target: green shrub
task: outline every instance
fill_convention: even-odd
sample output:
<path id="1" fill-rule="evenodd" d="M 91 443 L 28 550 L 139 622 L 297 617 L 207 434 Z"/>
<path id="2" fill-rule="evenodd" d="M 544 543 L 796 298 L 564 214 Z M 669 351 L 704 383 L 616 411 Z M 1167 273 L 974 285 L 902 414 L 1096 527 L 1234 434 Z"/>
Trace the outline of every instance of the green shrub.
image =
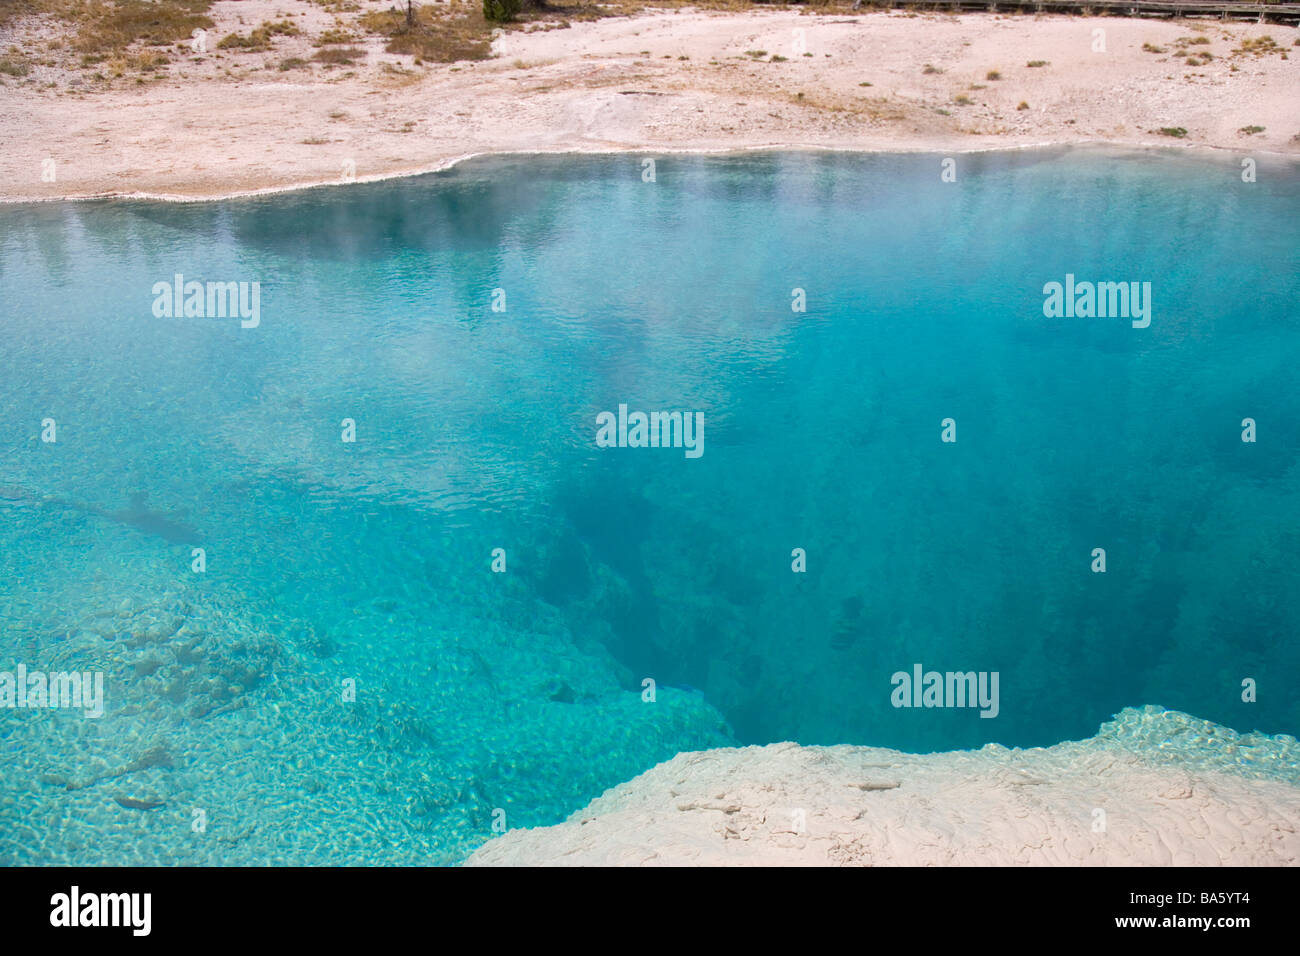
<path id="1" fill-rule="evenodd" d="M 491 22 L 508 22 L 514 20 L 522 8 L 522 0 L 483 0 L 483 12 L 485 19 Z"/>

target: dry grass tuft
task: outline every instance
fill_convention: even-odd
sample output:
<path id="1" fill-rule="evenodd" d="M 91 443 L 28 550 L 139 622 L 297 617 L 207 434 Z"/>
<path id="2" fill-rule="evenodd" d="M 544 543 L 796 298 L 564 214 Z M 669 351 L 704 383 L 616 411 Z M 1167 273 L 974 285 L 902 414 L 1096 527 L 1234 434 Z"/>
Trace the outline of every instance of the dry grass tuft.
<path id="1" fill-rule="evenodd" d="M 414 24 L 408 24 L 405 11 L 394 9 L 364 13 L 357 23 L 368 32 L 387 38 L 386 52 L 413 56 L 422 61 L 443 63 L 487 59 L 490 55 L 492 25 L 484 18 L 481 6 L 464 1 L 450 5 L 450 10 L 425 5 L 417 11 Z"/>

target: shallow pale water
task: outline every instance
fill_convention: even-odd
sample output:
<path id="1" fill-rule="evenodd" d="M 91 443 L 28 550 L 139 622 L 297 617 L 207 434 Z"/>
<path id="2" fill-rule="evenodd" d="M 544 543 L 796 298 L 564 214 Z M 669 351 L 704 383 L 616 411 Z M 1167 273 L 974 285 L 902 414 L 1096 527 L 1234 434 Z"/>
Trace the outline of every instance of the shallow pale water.
<path id="1" fill-rule="evenodd" d="M 1300 723 L 1297 562 L 1300 539 L 1300 167 L 1260 157 L 1258 183 L 1242 183 L 1236 157 L 1056 150 L 957 156 L 957 182 L 941 182 L 940 156 L 784 154 L 718 158 L 658 156 L 655 182 L 643 182 L 641 157 L 488 158 L 415 179 L 198 205 L 122 202 L 20 206 L 0 210 L 5 360 L 0 401 L 0 667 L 102 666 L 110 675 L 104 719 L 0 710 L 0 742 L 14 764 L 0 809 L 29 827 L 11 859 L 88 861 L 133 858 L 148 832 L 162 861 L 451 861 L 488 836 L 498 808 L 514 827 L 555 822 L 607 788 L 680 751 L 740 742 L 859 743 L 913 750 L 1039 745 L 1088 736 L 1121 707 L 1159 703 L 1241 731 L 1294 734 Z M 174 277 L 260 283 L 260 325 L 227 318 L 155 318 L 152 287 Z M 596 447 L 596 415 L 619 408 L 702 413 L 704 450 Z M 1122 318 L 1044 318 L 1043 285 L 1078 280 L 1152 283 L 1149 328 Z M 924 670 L 999 673 L 998 710 L 893 707 L 891 675 Z M 223 801 L 225 844 L 187 837 L 192 808 Z M 160 745 L 172 764 L 106 776 Z M 114 802 L 146 792 L 165 806 L 145 814 Z M 191 571 L 191 546 L 206 549 L 206 573 Z M 1256 420 L 1257 441 L 1242 442 L 1242 419 Z M 492 573 L 493 548 L 505 549 L 506 573 Z M 57 422 L 57 442 L 40 441 L 45 418 Z M 357 681 L 357 702 L 341 700 L 344 679 Z"/>

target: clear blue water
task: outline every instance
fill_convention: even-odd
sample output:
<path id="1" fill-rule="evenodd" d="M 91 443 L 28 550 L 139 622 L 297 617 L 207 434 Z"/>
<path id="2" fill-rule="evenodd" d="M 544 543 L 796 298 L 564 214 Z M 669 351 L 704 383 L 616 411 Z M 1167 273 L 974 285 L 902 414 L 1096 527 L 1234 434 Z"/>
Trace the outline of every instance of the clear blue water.
<path id="1" fill-rule="evenodd" d="M 403 726 L 494 792 L 477 798 L 483 812 L 513 796 L 517 824 L 548 823 L 675 751 L 738 742 L 860 743 L 914 750 L 1040 745 L 1087 736 L 1121 707 L 1160 703 L 1244 731 L 1295 733 L 1300 724 L 1297 571 L 1300 525 L 1300 166 L 1261 158 L 1258 183 L 1242 184 L 1236 160 L 1176 153 L 1049 150 L 960 156 L 957 183 L 940 182 L 938 155 L 773 154 L 738 157 L 658 157 L 657 183 L 642 182 L 640 157 L 490 158 L 415 179 L 193 205 L 119 201 L 0 209 L 3 361 L 0 393 L 0 629 L 9 659 L 44 659 L 122 601 L 166 603 L 173 628 L 210 602 L 252 635 L 274 681 L 224 676 L 236 696 L 294 699 L 293 674 L 310 672 L 325 694 L 355 676 L 380 727 Z M 891 707 L 891 675 L 918 662 L 935 671 L 998 671 L 1001 713 Z M 261 282 L 260 326 L 223 318 L 154 318 L 152 286 L 181 272 L 189 279 Z M 596 447 L 595 415 L 619 407 L 704 414 L 704 452 Z M 1153 321 L 1043 317 L 1044 282 L 1150 281 Z M 179 727 L 203 685 L 172 689 Z M 133 663 L 116 686 L 126 700 L 150 678 Z M 207 574 L 192 574 L 187 536 L 207 550 Z M 91 639 L 103 657 L 124 635 L 111 627 Z M 657 711 L 640 701 L 645 677 L 661 685 Z M 42 419 L 56 419 L 57 444 L 39 441 Z M 807 573 L 791 572 L 791 549 L 807 549 Z M 1258 442 L 1240 441 L 1245 417 L 1257 420 Z M 342 419 L 357 421 L 357 442 L 340 441 Z M 1096 547 L 1107 550 L 1106 574 L 1090 571 Z M 957 421 L 957 442 L 940 441 L 944 418 Z M 496 547 L 507 551 L 506 574 L 490 571 Z M 792 289 L 806 290 L 807 312 L 792 312 Z M 352 720 L 326 707 L 312 725 Z M 1258 701 L 1241 701 L 1245 678 L 1257 681 Z"/>

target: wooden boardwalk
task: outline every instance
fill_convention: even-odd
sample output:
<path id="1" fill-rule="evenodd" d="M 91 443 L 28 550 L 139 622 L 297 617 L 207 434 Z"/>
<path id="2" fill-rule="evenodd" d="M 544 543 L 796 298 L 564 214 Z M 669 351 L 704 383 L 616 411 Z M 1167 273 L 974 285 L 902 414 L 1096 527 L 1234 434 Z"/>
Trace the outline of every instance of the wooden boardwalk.
<path id="1" fill-rule="evenodd" d="M 1300 3 L 1274 3 L 1197 0 L 886 0 L 881 1 L 862 0 L 862 6 L 888 6 L 938 10 L 1004 12 L 1084 14 L 1174 19 L 1179 18 L 1203 18 L 1300 25 Z"/>

